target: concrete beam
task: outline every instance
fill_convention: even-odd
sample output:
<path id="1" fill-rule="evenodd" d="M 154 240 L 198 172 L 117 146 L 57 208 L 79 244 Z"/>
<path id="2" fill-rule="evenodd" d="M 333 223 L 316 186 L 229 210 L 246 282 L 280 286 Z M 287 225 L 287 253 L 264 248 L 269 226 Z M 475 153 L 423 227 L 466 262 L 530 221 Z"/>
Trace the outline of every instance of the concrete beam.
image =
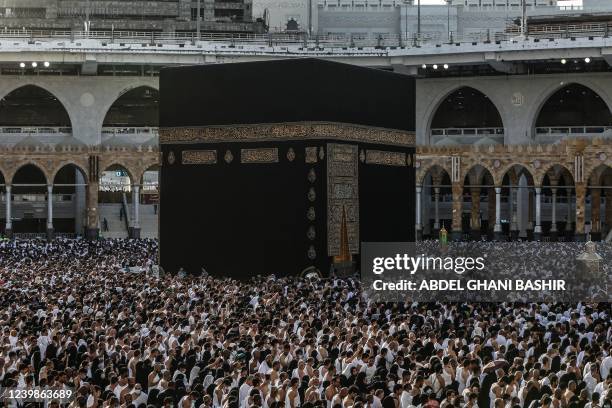
<path id="1" fill-rule="evenodd" d="M 524 74 L 528 71 L 524 63 L 513 63 L 502 61 L 489 61 L 488 64 L 494 69 L 499 72 L 510 74 Z"/>
<path id="2" fill-rule="evenodd" d="M 602 48 L 597 47 L 583 48 L 558 48 L 534 50 L 519 50 L 513 51 L 511 50 L 494 53 L 499 57 L 497 58 L 507 62 L 516 62 L 536 60 L 559 60 L 563 58 L 572 59 L 570 58 L 582 59 L 586 57 L 595 58 L 600 57 L 602 53 Z"/>
<path id="3" fill-rule="evenodd" d="M 82 63 L 81 70 L 81 74 L 84 75 L 96 75 L 97 73 L 98 64 L 96 59 L 94 56 L 88 55 L 85 57 L 85 61 Z"/>
<path id="4" fill-rule="evenodd" d="M 506 54 L 494 52 L 486 52 L 484 55 L 486 62 L 494 69 L 499 72 L 510 74 L 524 74 L 527 70 L 525 64 L 520 62 L 510 62 L 505 60 L 504 55 Z"/>
<path id="5" fill-rule="evenodd" d="M 602 48 L 601 52 L 602 56 L 609 66 L 612 66 L 612 47 L 605 47 L 607 48 Z"/>
<path id="6" fill-rule="evenodd" d="M 416 67 L 435 64 L 464 65 L 490 64 L 496 70 L 506 73 L 522 73 L 524 68 L 520 65 L 526 61 L 571 59 L 596 58 L 606 57 L 612 65 L 612 52 L 602 39 L 575 41 L 564 40 L 532 42 L 516 42 L 465 44 L 445 44 L 433 47 L 375 49 L 371 47 L 352 49 L 330 47 L 324 48 L 303 48 L 303 44 L 293 44 L 271 47 L 266 44 L 238 44 L 231 46 L 222 42 L 202 43 L 195 46 L 188 44 L 166 44 L 154 47 L 138 44 L 116 43 L 108 44 L 96 40 L 84 39 L 77 42 L 61 41 L 41 41 L 34 44 L 18 40 L 7 41 L 1 38 L 0 62 L 11 63 L 34 61 L 48 61 L 52 63 L 69 63 L 83 65 L 83 74 L 88 75 L 96 69 L 95 64 L 105 64 L 172 65 L 250 61 L 303 57 L 314 57 L 373 67 L 393 67 L 397 65 Z"/>
<path id="7" fill-rule="evenodd" d="M 418 75 L 418 67 L 414 66 L 408 66 L 397 64 L 392 64 L 392 68 L 394 72 L 410 76 L 414 76 Z"/>

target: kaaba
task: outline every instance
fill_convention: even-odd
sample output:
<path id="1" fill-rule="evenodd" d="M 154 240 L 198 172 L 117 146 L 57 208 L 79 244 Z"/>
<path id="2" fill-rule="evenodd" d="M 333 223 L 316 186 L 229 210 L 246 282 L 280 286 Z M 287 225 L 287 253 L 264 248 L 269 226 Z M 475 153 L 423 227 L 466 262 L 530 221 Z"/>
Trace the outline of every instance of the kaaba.
<path id="1" fill-rule="evenodd" d="M 387 71 L 316 59 L 284 60 L 164 68 L 160 74 L 160 149 L 161 153 L 160 198 L 160 264 L 166 272 L 173 273 L 181 269 L 197 275 L 204 270 L 212 276 L 246 279 L 258 275 L 286 276 L 316 271 L 325 277 L 341 264 L 358 270 L 360 242 L 409 242 L 415 240 L 415 173 L 414 169 L 415 81 L 412 77 Z"/>

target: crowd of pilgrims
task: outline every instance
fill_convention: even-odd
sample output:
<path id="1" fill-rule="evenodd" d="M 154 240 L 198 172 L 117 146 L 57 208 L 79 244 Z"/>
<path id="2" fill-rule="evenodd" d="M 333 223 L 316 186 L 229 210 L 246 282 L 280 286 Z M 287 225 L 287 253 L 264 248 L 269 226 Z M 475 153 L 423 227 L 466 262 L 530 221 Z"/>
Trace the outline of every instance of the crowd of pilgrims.
<path id="1" fill-rule="evenodd" d="M 101 240 L 93 242 L 61 239 L 49 243 L 42 241 L 0 241 L 0 386 L 5 387 L 49 387 L 75 390 L 70 407 L 116 407 L 137 408 L 160 407 L 246 407 L 405 408 L 412 407 L 435 408 L 465 407 L 474 408 L 590 408 L 612 406 L 611 304 L 407 303 L 376 304 L 366 298 L 357 280 L 259 277 L 247 282 L 201 276 L 153 275 L 146 272 L 156 260 L 157 242 L 152 240 Z M 5 399 L 4 406 L 59 407 L 53 399 L 40 403 Z"/>

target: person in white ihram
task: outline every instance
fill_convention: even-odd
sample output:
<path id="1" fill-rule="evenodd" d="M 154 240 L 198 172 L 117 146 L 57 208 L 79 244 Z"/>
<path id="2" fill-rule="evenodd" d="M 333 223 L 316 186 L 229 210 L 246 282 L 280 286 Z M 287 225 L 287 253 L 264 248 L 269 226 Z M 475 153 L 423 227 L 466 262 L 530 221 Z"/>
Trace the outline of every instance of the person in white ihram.
<path id="1" fill-rule="evenodd" d="M 299 392 L 298 393 L 299 378 L 292 378 L 291 380 L 290 387 L 286 395 L 285 404 L 285 408 L 296 408 L 301 406 Z"/>

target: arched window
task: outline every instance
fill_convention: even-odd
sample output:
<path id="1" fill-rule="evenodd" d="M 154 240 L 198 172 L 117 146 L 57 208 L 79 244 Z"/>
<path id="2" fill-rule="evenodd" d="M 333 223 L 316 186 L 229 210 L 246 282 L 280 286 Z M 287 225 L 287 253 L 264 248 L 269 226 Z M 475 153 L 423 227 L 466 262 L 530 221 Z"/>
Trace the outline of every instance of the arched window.
<path id="1" fill-rule="evenodd" d="M 59 100 L 52 94 L 44 89 L 34 85 L 27 85 L 12 91 L 0 100 L 0 126 L 30 126 L 39 127 L 43 126 L 48 127 L 71 127 L 70 118 L 65 108 Z"/>
<path id="2" fill-rule="evenodd" d="M 536 120 L 536 127 L 574 127 L 597 126 L 612 126 L 612 115 L 607 105 L 598 94 L 588 87 L 578 84 L 570 84 L 563 87 L 550 96 L 542 107 Z"/>
<path id="3" fill-rule="evenodd" d="M 481 92 L 473 88 L 467 87 L 462 87 L 449 95 L 441 102 L 435 113 L 430 128 L 499 128 L 503 127 L 502 120 L 498 110 L 488 97 Z"/>
<path id="4" fill-rule="evenodd" d="M 481 92 L 471 87 L 463 87 L 449 94 L 439 105 L 433 117 L 431 124 L 431 136 L 430 143 L 438 145 L 467 144 L 500 144 L 504 142 L 504 136 L 503 123 L 498 110 L 488 97 Z"/>
<path id="5" fill-rule="evenodd" d="M 103 123 L 103 127 L 157 127 L 159 123 L 158 115 L 159 109 L 159 92 L 151 87 L 141 86 L 124 93 L 112 105 L 107 113 Z"/>

